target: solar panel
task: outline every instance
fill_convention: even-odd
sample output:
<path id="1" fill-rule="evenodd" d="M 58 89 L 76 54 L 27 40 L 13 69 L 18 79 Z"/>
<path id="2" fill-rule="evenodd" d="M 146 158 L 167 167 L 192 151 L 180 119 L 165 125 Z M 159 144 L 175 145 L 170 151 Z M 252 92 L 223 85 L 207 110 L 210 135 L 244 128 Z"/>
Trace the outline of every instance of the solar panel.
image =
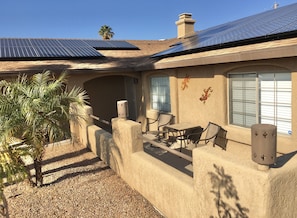
<path id="1" fill-rule="evenodd" d="M 30 46 L 30 44 L 29 40 L 21 39 L 3 39 L 1 42 L 0 46 L 3 47 L 10 47 L 19 46 L 17 47 L 24 46 Z"/>
<path id="2" fill-rule="evenodd" d="M 60 47 L 61 45 L 58 40 L 54 39 L 30 39 L 30 41 L 32 45 L 32 46 L 41 47 Z"/>
<path id="3" fill-rule="evenodd" d="M 91 46 L 82 40 L 70 39 L 59 39 L 59 44 L 60 42 L 63 46 L 68 47 L 86 47 L 87 45 L 87 47 Z"/>
<path id="4" fill-rule="evenodd" d="M 98 54 L 98 53 L 95 49 L 91 50 L 89 48 L 85 47 L 68 47 L 67 49 L 73 56 L 73 57 L 77 56 L 82 57 L 87 57 L 92 56 L 96 57 Z"/>
<path id="5" fill-rule="evenodd" d="M 61 47 L 47 46 L 39 46 L 35 48 L 37 52 L 39 57 L 45 58 L 47 57 L 51 58 L 58 57 L 56 58 L 63 57 L 71 57 L 65 48 Z"/>
<path id="6" fill-rule="evenodd" d="M 105 41 L 101 40 L 85 40 L 83 41 L 94 48 L 99 49 L 109 48 L 112 46 Z"/>
<path id="7" fill-rule="evenodd" d="M 211 49 L 217 46 L 227 46 L 236 43 L 240 43 L 247 40 L 254 40 L 262 38 L 262 40 L 266 40 L 270 37 L 276 36 L 280 34 L 296 32 L 295 35 L 297 35 L 297 4 L 294 4 L 272 10 L 224 24 L 209 28 L 205 30 L 199 31 L 185 42 L 179 45 L 174 46 L 169 49 L 156 54 L 151 57 L 173 56 L 182 53 L 193 52 L 209 48 Z"/>
<path id="8" fill-rule="evenodd" d="M 3 58 L 14 58 L 29 57 L 33 57 L 37 55 L 35 49 L 32 49 L 34 48 L 23 46 L 25 47 L 9 47 L 5 46 L 7 47 L 1 47 L 0 50 L 0 57 Z"/>
<path id="9" fill-rule="evenodd" d="M 113 47 L 118 48 L 125 48 L 134 49 L 138 49 L 137 47 L 131 44 L 126 41 L 112 41 L 114 40 L 107 42 L 110 43 Z"/>
<path id="10" fill-rule="evenodd" d="M 20 48 L 20 57 L 28 57 L 32 56 L 30 57 L 36 56 L 36 50 L 33 48 L 28 46 L 24 46 L 24 48 L 23 46 L 21 50 Z"/>
<path id="11" fill-rule="evenodd" d="M 0 38 L 0 59 L 48 59 L 55 59 L 82 58 L 93 58 L 102 57 L 102 55 L 91 46 L 81 40 L 61 39 L 34 39 L 12 38 Z"/>
<path id="12" fill-rule="evenodd" d="M 91 46 L 97 49 L 119 49 L 132 50 L 136 50 L 139 48 L 126 41 L 108 40 L 82 40 Z"/>
<path id="13" fill-rule="evenodd" d="M 44 39 L 34 38 L 30 39 L 22 38 L 0 38 L 0 59 L 6 58 L 25 59 L 36 59 L 40 58 L 44 59 L 48 58 L 52 59 L 57 58 L 59 59 L 64 58 L 88 58 L 103 57 L 96 49 L 138 49 L 137 47 L 125 41 L 101 40 L 93 40 L 71 39 Z"/>

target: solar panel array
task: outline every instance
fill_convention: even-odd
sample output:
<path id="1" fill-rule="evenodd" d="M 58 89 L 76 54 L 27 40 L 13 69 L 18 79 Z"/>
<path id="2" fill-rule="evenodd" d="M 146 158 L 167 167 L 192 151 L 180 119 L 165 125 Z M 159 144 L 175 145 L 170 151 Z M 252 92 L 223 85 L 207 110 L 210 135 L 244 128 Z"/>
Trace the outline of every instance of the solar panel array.
<path id="1" fill-rule="evenodd" d="M 221 46 L 230 44 L 236 42 L 242 42 L 248 40 L 263 38 L 268 38 L 272 36 L 276 36 L 280 34 L 291 33 L 295 31 L 295 35 L 297 35 L 297 4 L 294 4 L 272 10 L 267 11 L 256 15 L 251 16 L 231 22 L 213 27 L 205 30 L 199 31 L 192 37 L 186 42 L 175 46 L 165 51 L 153 55 L 153 57 L 172 56 L 184 53 L 198 51 L 202 49 L 213 48 L 216 46 Z"/>
<path id="2" fill-rule="evenodd" d="M 136 50 L 139 48 L 131 44 L 126 41 L 122 41 L 108 40 L 82 40 L 91 46 L 97 49 L 114 49 L 121 50 L 119 49 L 132 50 Z"/>
<path id="3" fill-rule="evenodd" d="M 0 59 L 58 59 L 81 58 L 97 58 L 103 56 L 95 49 L 138 49 L 135 46 L 125 41 L 115 41 L 91 40 L 69 39 L 52 39 L 18 38 L 0 38 Z"/>

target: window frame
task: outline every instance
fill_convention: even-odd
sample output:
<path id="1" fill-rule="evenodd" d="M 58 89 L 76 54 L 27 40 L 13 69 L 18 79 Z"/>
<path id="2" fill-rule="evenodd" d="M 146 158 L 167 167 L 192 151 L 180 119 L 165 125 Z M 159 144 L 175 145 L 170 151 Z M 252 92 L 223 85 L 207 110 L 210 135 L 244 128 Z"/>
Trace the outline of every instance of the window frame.
<path id="1" fill-rule="evenodd" d="M 165 112 L 170 113 L 171 111 L 171 107 L 170 88 L 170 77 L 166 75 L 154 75 L 149 77 L 149 86 L 150 94 L 149 92 L 150 104 L 150 109 L 155 110 L 162 112 Z M 164 79 L 164 78 L 168 81 L 165 81 L 167 83 L 165 89 L 164 86 L 164 82 L 163 84 L 162 83 L 164 80 L 160 82 L 161 84 L 161 86 L 159 88 L 163 94 L 159 95 L 161 94 L 156 93 L 155 97 L 152 84 L 153 86 L 153 79 Z M 164 102 L 162 102 L 162 99 L 164 99 Z M 156 100 L 154 101 L 153 99 L 155 98 Z"/>
<path id="2" fill-rule="evenodd" d="M 268 117 L 266 120 L 271 120 L 270 124 L 275 125 L 283 121 L 290 125 L 289 129 L 286 131 L 278 129 L 278 133 L 289 135 L 291 135 L 292 125 L 292 73 L 288 71 L 280 70 L 262 71 L 257 71 L 253 70 L 247 71 L 231 72 L 227 74 L 228 76 L 228 121 L 230 125 L 239 126 L 245 128 L 249 128 L 252 126 L 244 122 L 244 118 L 245 120 L 249 114 L 245 113 L 246 107 L 244 104 L 246 99 L 244 98 L 239 99 L 239 103 L 242 103 L 243 107 L 242 117 L 243 121 L 241 126 L 240 124 L 240 120 L 237 124 L 234 120 L 234 107 L 236 100 L 233 96 L 234 88 L 232 82 L 236 81 L 236 75 L 243 80 L 238 80 L 243 83 L 245 82 L 245 78 L 249 78 L 248 74 L 252 76 L 250 78 L 254 78 L 255 92 L 255 97 L 254 102 L 255 106 L 255 110 L 253 115 L 255 116 L 255 124 L 261 123 L 261 119 L 263 121 L 264 113 L 260 111 L 263 110 L 263 104 L 265 107 L 265 101 L 261 100 L 263 97 L 263 87 L 264 86 L 260 87 L 261 82 L 265 81 L 272 82 L 273 84 L 270 89 L 274 95 L 273 100 L 272 108 L 274 112 L 273 116 Z M 282 101 L 278 101 L 275 95 L 279 95 L 282 93 L 276 85 L 281 81 L 289 81 L 290 85 L 285 92 L 289 92 L 289 101 L 286 106 Z M 284 104 L 288 111 L 289 111 L 290 117 L 289 119 L 283 119 L 281 115 L 278 115 L 278 110 L 284 108 Z M 267 75 L 272 73 L 273 77 L 273 80 L 261 80 L 262 75 Z M 289 76 L 289 80 L 277 80 L 278 77 L 281 78 L 280 75 L 285 77 Z M 243 92 L 247 89 L 242 88 Z M 267 121 L 262 123 L 268 123 Z M 233 75 L 233 80 L 231 79 Z M 284 126 L 279 125 L 280 127 Z M 282 125 L 286 126 L 285 124 Z"/>

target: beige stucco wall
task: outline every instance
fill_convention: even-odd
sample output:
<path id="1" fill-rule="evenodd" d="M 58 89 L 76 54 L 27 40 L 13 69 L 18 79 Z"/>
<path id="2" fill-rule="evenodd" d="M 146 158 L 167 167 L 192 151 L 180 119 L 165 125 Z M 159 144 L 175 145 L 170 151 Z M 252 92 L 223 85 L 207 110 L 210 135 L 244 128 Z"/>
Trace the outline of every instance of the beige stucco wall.
<path id="1" fill-rule="evenodd" d="M 244 208 L 249 209 L 247 213 L 248 217 L 295 217 L 296 210 L 295 205 L 297 202 L 295 196 L 296 192 L 295 187 L 297 183 L 296 166 L 297 160 L 295 155 L 291 160 L 287 155 L 283 158 L 287 160 L 284 165 L 279 164 L 275 168 L 265 171 L 259 170 L 257 165 L 250 160 L 250 150 L 248 149 L 244 152 L 228 152 L 210 147 L 203 147 L 194 150 L 193 157 L 193 165 L 195 174 L 197 177 L 194 184 L 196 189 L 201 195 L 205 217 L 210 217 L 217 208 L 213 202 L 216 197 L 212 191 L 218 193 L 218 187 L 220 187 L 220 200 L 225 203 L 229 203 L 229 206 L 221 207 L 220 210 L 231 208 L 236 209 L 235 203 Z M 216 165 L 220 171 L 217 171 L 214 165 Z M 227 189 L 228 194 L 225 193 Z M 214 181 L 220 182 L 215 183 Z"/>
<path id="2" fill-rule="evenodd" d="M 257 164 L 250 159 L 250 147 L 241 144 L 231 143 L 226 151 L 210 146 L 200 147 L 193 150 L 193 178 L 151 156 L 143 151 L 143 146 L 141 130 L 141 124 L 130 120 L 116 118 L 112 120 L 113 131 L 112 135 L 92 124 L 90 120 L 79 126 L 81 129 L 74 128 L 73 131 L 78 131 L 82 143 L 89 148 L 103 160 L 133 188 L 139 192 L 166 216 L 171 218 L 190 217 L 218 217 L 218 208 L 222 211 L 232 211 L 233 216 L 240 211 L 236 204 L 245 209 L 244 213 L 249 217 L 265 218 L 278 217 L 295 217 L 296 211 L 295 206 L 297 202 L 295 196 L 297 184 L 297 159 L 296 152 L 279 158 L 277 164 L 268 170 L 260 170 Z M 225 205 L 219 208 L 215 205 L 216 196 L 220 196 L 219 201 Z M 87 113 L 91 113 L 91 108 L 87 108 Z"/>
<path id="3" fill-rule="evenodd" d="M 229 131 L 227 136 L 229 139 L 249 144 L 251 143 L 251 136 L 249 128 L 244 128 L 228 124 L 228 73 L 235 72 L 247 72 L 256 70 L 261 71 L 278 70 L 291 72 L 292 80 L 292 135 L 288 135 L 278 134 L 278 152 L 283 153 L 291 152 L 297 150 L 297 112 L 297 98 L 293 98 L 297 93 L 297 58 L 283 58 L 278 59 L 251 61 L 211 65 L 204 65 L 193 67 L 186 67 L 163 70 L 157 70 L 150 72 L 146 72 L 144 79 L 144 85 L 150 75 L 166 75 L 170 76 L 172 113 L 176 116 L 176 122 L 195 122 L 205 127 L 209 121 L 217 123 Z M 204 94 L 204 89 L 208 89 L 210 86 L 212 90 L 209 97 L 204 103 L 198 99 Z M 186 88 L 182 91 L 182 86 L 186 77 L 189 77 Z M 146 100 L 147 111 L 149 114 L 149 96 L 146 96 Z M 149 84 L 145 89 L 145 93 L 149 93 Z"/>

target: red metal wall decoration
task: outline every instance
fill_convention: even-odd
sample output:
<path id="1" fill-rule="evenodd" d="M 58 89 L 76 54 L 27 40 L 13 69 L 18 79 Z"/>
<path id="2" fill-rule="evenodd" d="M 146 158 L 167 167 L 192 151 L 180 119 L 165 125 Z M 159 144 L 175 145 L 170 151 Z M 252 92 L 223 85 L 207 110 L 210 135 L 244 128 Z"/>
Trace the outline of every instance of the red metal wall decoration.
<path id="1" fill-rule="evenodd" d="M 214 90 L 210 87 L 206 88 L 208 89 L 204 89 L 202 95 L 199 100 L 203 102 L 205 105 L 206 100 L 208 100 L 208 99 L 213 91 Z"/>
<path id="2" fill-rule="evenodd" d="M 182 90 L 186 90 L 184 89 L 188 88 L 188 84 L 190 79 L 190 77 L 187 73 L 185 77 L 183 80 L 181 87 Z"/>

